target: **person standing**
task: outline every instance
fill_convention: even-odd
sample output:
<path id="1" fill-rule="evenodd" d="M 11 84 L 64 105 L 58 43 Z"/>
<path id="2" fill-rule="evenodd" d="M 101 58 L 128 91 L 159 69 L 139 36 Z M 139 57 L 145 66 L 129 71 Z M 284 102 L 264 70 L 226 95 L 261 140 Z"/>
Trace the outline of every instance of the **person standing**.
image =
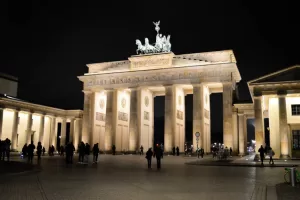
<path id="1" fill-rule="evenodd" d="M 115 155 L 116 151 L 116 146 L 114 144 L 112 147 L 113 155 Z"/>
<path id="2" fill-rule="evenodd" d="M 179 156 L 179 147 L 177 145 L 176 152 L 177 152 L 177 156 Z"/>
<path id="3" fill-rule="evenodd" d="M 148 164 L 148 169 L 151 169 L 151 163 L 153 154 L 152 149 L 153 148 L 149 148 L 147 152 L 146 153 L 146 157 Z"/>
<path id="4" fill-rule="evenodd" d="M 96 144 L 94 144 L 93 148 L 92 152 L 93 150 L 93 163 L 97 163 L 97 161 L 99 153 L 99 147 L 97 142 Z"/>
<path id="5" fill-rule="evenodd" d="M 7 161 L 9 161 L 10 155 L 10 151 L 11 141 L 7 138 L 6 137 L 5 144 L 5 152 L 7 159 Z"/>
<path id="6" fill-rule="evenodd" d="M 161 167 L 161 160 L 163 152 L 162 151 L 160 147 L 158 146 L 155 151 L 155 155 L 157 162 L 157 169 L 160 169 Z"/>
<path id="7" fill-rule="evenodd" d="M 140 149 L 140 155 L 143 155 L 143 146 L 141 144 Z"/>
<path id="8" fill-rule="evenodd" d="M 269 159 L 270 157 L 269 164 L 275 165 L 274 164 L 273 157 L 275 154 L 275 153 L 271 147 L 269 149 L 268 155 L 269 153 Z"/>
<path id="9" fill-rule="evenodd" d="M 79 163 L 83 163 L 84 159 L 85 149 L 85 144 L 82 142 L 81 141 L 79 148 Z"/>
<path id="10" fill-rule="evenodd" d="M 28 148 L 28 162 L 32 163 L 33 158 L 34 154 L 35 144 L 34 146 L 33 141 L 31 141 L 31 145 L 30 143 L 27 148 Z"/>
<path id="11" fill-rule="evenodd" d="M 40 161 L 42 152 L 42 147 L 41 142 L 38 142 L 37 149 L 38 161 Z"/>
<path id="12" fill-rule="evenodd" d="M 42 150 L 42 154 L 44 157 L 45 153 L 45 147 L 43 147 Z"/>
<path id="13" fill-rule="evenodd" d="M 262 145 L 261 146 L 258 151 L 260 154 L 261 165 L 263 166 L 264 165 L 263 162 L 264 158 L 265 150 Z"/>
<path id="14" fill-rule="evenodd" d="M 175 156 L 175 146 L 174 148 L 173 146 L 172 151 L 173 156 Z"/>
<path id="15" fill-rule="evenodd" d="M 231 158 L 232 155 L 232 148 L 230 146 L 230 151 L 229 152 Z"/>

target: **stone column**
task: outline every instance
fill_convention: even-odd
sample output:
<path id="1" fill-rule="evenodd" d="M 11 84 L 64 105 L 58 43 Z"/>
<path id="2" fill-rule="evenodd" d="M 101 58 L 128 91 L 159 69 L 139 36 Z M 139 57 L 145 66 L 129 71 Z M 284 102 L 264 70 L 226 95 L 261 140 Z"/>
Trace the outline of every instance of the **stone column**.
<path id="1" fill-rule="evenodd" d="M 56 130 L 57 126 L 56 117 L 54 116 L 52 117 L 51 118 L 51 124 L 50 139 L 50 145 L 53 145 L 56 149 L 56 144 L 57 134 Z"/>
<path id="2" fill-rule="evenodd" d="M 2 132 L 3 122 L 4 121 L 3 116 L 4 112 L 3 114 L 4 110 L 3 108 L 0 108 L 0 140 L 2 136 Z"/>
<path id="3" fill-rule="evenodd" d="M 254 106 L 255 124 L 255 142 L 256 140 L 255 152 L 258 153 L 258 149 L 259 149 L 261 145 L 265 146 L 264 131 L 264 121 L 262 107 L 262 96 L 255 96 L 254 99 Z"/>
<path id="4" fill-rule="evenodd" d="M 239 134 L 238 117 L 237 110 L 234 110 L 232 115 L 233 123 L 232 121 L 233 125 L 233 146 L 232 151 L 233 149 L 233 154 L 236 155 L 239 153 Z"/>
<path id="5" fill-rule="evenodd" d="M 37 142 L 41 142 L 42 146 L 44 146 L 44 140 L 43 142 L 44 135 L 44 131 L 45 117 L 46 116 L 42 115 L 40 117 L 40 121 L 39 136 L 39 141 Z"/>
<path id="6" fill-rule="evenodd" d="M 281 150 L 281 156 L 284 157 L 288 157 L 289 155 L 289 148 L 290 148 L 288 144 L 288 129 L 287 116 L 286 103 L 286 99 L 285 95 L 280 95 L 278 96 L 279 104 L 279 126 Z"/>
<path id="7" fill-rule="evenodd" d="M 138 145 L 139 143 L 138 138 L 139 133 L 138 128 L 137 105 L 138 104 L 137 97 L 137 91 L 134 87 L 134 89 L 131 89 L 130 104 L 130 118 L 129 131 L 130 143 L 129 147 L 129 151 L 134 152 L 138 149 Z"/>
<path id="8" fill-rule="evenodd" d="M 232 116 L 232 83 L 223 83 L 223 142 L 225 147 L 228 147 L 228 150 L 231 146 L 233 149 L 233 135 Z"/>
<path id="9" fill-rule="evenodd" d="M 193 85 L 193 134 L 193 140 L 194 152 L 197 148 L 197 142 L 196 138 L 195 133 L 199 131 L 200 135 L 198 143 L 198 147 L 201 148 L 203 147 L 204 129 L 204 122 L 203 124 L 204 118 L 204 114 L 203 89 L 203 85 L 199 84 L 195 85 Z"/>
<path id="10" fill-rule="evenodd" d="M 248 138 L 247 129 L 247 119 L 248 119 L 247 115 L 244 115 L 243 128 L 244 142 L 244 151 L 246 155 L 247 153 Z"/>
<path id="11" fill-rule="evenodd" d="M 91 130 L 90 119 L 90 100 L 91 92 L 84 91 L 84 101 L 83 116 L 82 133 L 82 140 L 85 144 L 86 143 L 90 141 Z"/>
<path id="12" fill-rule="evenodd" d="M 74 146 L 74 135 L 75 129 L 74 131 L 75 127 L 75 120 L 73 117 L 70 122 L 70 133 L 69 142 L 72 142 Z"/>
<path id="13" fill-rule="evenodd" d="M 164 132 L 164 151 L 167 152 L 171 152 L 174 145 L 174 136 L 173 123 L 174 125 L 173 114 L 174 101 L 173 92 L 173 86 L 165 86 L 165 113 Z"/>
<path id="14" fill-rule="evenodd" d="M 239 155 L 241 156 L 245 155 L 245 145 L 244 130 L 245 126 L 244 128 L 244 114 L 239 113 L 238 116 L 238 138 L 239 144 L 238 142 L 239 146 Z"/>
<path id="15" fill-rule="evenodd" d="M 27 122 L 27 127 L 26 131 L 27 135 L 27 145 L 31 143 L 32 126 L 33 119 L 32 118 L 32 113 L 30 112 L 28 113 Z"/>
<path id="16" fill-rule="evenodd" d="M 75 122 L 75 129 L 73 139 L 73 144 L 76 150 L 78 149 L 78 145 L 81 141 L 81 133 L 80 133 L 82 129 L 81 124 L 82 124 L 82 120 L 79 118 L 77 118 Z"/>
<path id="17" fill-rule="evenodd" d="M 114 95 L 114 91 L 112 90 L 107 90 L 106 93 L 107 97 L 106 106 L 106 110 L 105 127 L 105 151 L 111 151 L 112 149 L 113 133 L 114 135 L 112 124 L 113 126 L 113 105 L 114 101 L 113 97 Z"/>
<path id="18" fill-rule="evenodd" d="M 61 130 L 60 137 L 61 135 L 60 140 L 60 146 L 65 146 L 66 144 L 66 120 L 67 119 L 63 118 L 61 124 Z"/>
<path id="19" fill-rule="evenodd" d="M 11 146 L 12 150 L 16 150 L 17 148 L 17 136 L 18 132 L 19 116 L 19 111 L 15 110 L 14 112 L 13 121 L 12 136 L 11 142 Z"/>

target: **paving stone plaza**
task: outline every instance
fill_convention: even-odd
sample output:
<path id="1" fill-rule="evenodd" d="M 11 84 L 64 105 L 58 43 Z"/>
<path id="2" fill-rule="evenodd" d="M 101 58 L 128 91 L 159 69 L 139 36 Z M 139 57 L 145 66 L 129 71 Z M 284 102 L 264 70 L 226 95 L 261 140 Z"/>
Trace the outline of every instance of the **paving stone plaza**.
<path id="1" fill-rule="evenodd" d="M 41 164 L 37 167 L 38 171 L 4 176 L 0 180 L 0 189 L 1 199 L 66 199 L 73 199 L 130 200 L 146 200 L 150 199 L 165 200 L 204 199 L 266 199 L 267 192 L 270 195 L 275 194 L 275 184 L 283 182 L 283 177 L 284 171 L 282 167 L 237 167 L 188 165 L 184 164 L 199 159 L 194 157 L 172 156 L 165 156 L 162 161 L 162 166 L 161 170 L 156 170 L 156 160 L 153 159 L 152 169 L 147 169 L 146 159 L 142 156 L 136 155 L 100 155 L 100 160 L 98 164 L 81 165 L 76 163 L 70 165 L 66 165 L 63 157 L 59 156 L 50 157 L 46 156 L 42 158 Z M 20 160 L 20 157 L 14 157 L 13 160 Z M 202 161 L 208 160 L 211 158 L 205 157 Z M 75 160 L 79 159 L 75 156 Z"/>

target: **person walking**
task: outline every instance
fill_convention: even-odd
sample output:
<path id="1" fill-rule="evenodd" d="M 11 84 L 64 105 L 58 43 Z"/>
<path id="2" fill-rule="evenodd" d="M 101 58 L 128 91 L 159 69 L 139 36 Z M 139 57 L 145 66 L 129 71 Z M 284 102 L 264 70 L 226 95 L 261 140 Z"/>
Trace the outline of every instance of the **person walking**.
<path id="1" fill-rule="evenodd" d="M 274 164 L 273 157 L 275 154 L 275 153 L 271 147 L 269 149 L 268 155 L 269 153 L 269 159 L 270 157 L 269 164 L 275 165 Z"/>
<path id="2" fill-rule="evenodd" d="M 85 144 L 82 142 L 81 141 L 79 148 L 79 163 L 83 163 L 84 159 L 85 149 Z"/>
<path id="3" fill-rule="evenodd" d="M 28 162 L 32 163 L 33 158 L 34 154 L 35 144 L 34 146 L 33 141 L 30 142 L 32 143 L 28 145 Z"/>
<path id="4" fill-rule="evenodd" d="M 140 155 L 143 155 L 143 146 L 141 144 L 140 149 Z"/>
<path id="5" fill-rule="evenodd" d="M 232 148 L 230 146 L 230 151 L 229 152 L 231 158 L 232 155 Z"/>
<path id="6" fill-rule="evenodd" d="M 146 157 L 148 164 L 148 169 L 151 169 L 151 164 L 153 153 L 152 148 L 149 148 L 147 152 L 146 153 Z"/>
<path id="7" fill-rule="evenodd" d="M 155 151 L 155 155 L 157 162 L 157 169 L 160 169 L 161 167 L 161 163 L 162 153 L 163 155 L 162 149 L 158 146 Z"/>
<path id="8" fill-rule="evenodd" d="M 261 165 L 263 166 L 264 165 L 263 162 L 264 158 L 265 150 L 262 145 L 261 146 L 258 151 L 260 154 Z"/>
<path id="9" fill-rule="evenodd" d="M 97 161 L 99 153 L 99 147 L 97 142 L 96 145 L 95 143 L 92 150 L 93 152 L 93 163 L 97 163 Z"/>
<path id="10" fill-rule="evenodd" d="M 38 142 L 37 149 L 38 161 L 40 161 L 42 152 L 42 147 L 41 142 Z"/>

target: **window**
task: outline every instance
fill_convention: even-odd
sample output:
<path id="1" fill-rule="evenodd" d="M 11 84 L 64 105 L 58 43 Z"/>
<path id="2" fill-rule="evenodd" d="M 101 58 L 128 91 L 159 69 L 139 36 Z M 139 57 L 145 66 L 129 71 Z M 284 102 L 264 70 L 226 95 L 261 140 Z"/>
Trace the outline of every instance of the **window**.
<path id="1" fill-rule="evenodd" d="M 296 104 L 298 105 L 291 105 L 292 109 L 292 115 L 300 115 L 300 104 Z"/>
<path id="2" fill-rule="evenodd" d="M 293 130 L 292 133 L 292 139 L 293 149 L 296 150 L 300 150 L 300 130 Z"/>

